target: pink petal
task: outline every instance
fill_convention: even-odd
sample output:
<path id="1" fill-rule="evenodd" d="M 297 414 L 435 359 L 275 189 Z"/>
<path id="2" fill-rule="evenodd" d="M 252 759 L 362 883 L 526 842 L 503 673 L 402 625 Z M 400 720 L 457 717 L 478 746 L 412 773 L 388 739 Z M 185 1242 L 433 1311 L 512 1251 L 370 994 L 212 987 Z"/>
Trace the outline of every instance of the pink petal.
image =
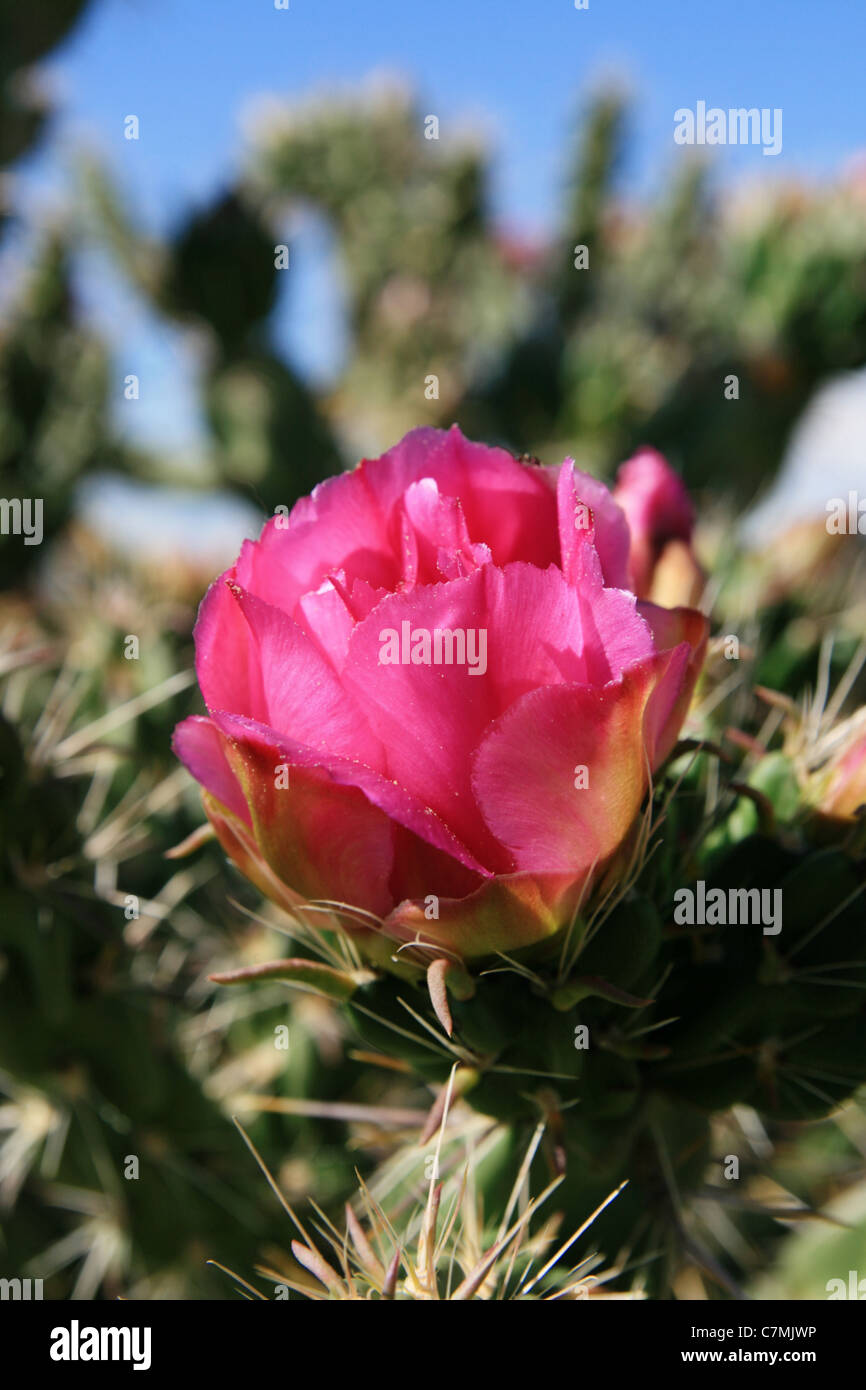
<path id="1" fill-rule="evenodd" d="M 709 633 L 709 625 L 705 616 L 696 610 L 686 608 L 666 609 L 648 602 L 640 602 L 637 608 L 652 632 L 654 643 L 660 654 L 667 654 L 668 660 L 661 672 L 647 711 L 646 730 L 650 758 L 654 770 L 667 758 L 674 747 L 687 714 L 704 661 Z"/>
<path id="2" fill-rule="evenodd" d="M 278 749 L 249 741 L 230 741 L 228 756 L 249 805 L 257 850 L 278 879 L 306 899 L 327 898 L 365 909 L 379 916 L 386 914 L 392 901 L 388 886 L 393 864 L 393 833 L 390 820 L 355 787 L 337 784 L 323 768 L 290 766 L 287 786 Z"/>
<path id="3" fill-rule="evenodd" d="M 625 664 L 653 652 L 650 632 L 635 610 L 633 597 L 614 590 L 597 590 L 595 599 L 567 585 L 560 571 L 515 563 L 502 570 L 488 564 L 466 578 L 386 597 L 351 636 L 344 677 L 386 750 L 388 774 L 434 810 L 479 860 L 498 872 L 509 872 L 513 866 L 479 819 L 471 788 L 471 759 L 490 723 L 521 696 L 539 686 L 607 680 Z M 390 629 L 402 636 L 404 622 L 413 630 L 455 630 L 487 634 L 487 672 L 472 674 L 470 665 L 381 664 L 383 633 Z"/>
<path id="4" fill-rule="evenodd" d="M 401 563 L 393 542 L 393 510 L 407 486 L 429 471 L 426 467 L 427 458 L 440 447 L 443 432 L 431 429 L 415 430 L 379 460 L 363 462 L 358 468 L 322 482 L 308 496 L 297 501 L 288 518 L 274 518 L 266 524 L 258 542 L 246 542 L 237 565 L 237 580 L 252 593 L 293 615 L 302 594 L 317 589 L 333 570 L 342 569 L 350 582 L 363 578 L 373 589 L 392 590 L 401 580 Z"/>
<path id="5" fill-rule="evenodd" d="M 845 750 L 832 761 L 828 777 L 826 768 L 822 776 L 827 778 L 824 790 L 819 802 L 819 810 L 829 818 L 835 820 L 853 820 L 857 815 L 860 807 L 866 804 L 866 736 L 860 734 Z"/>
<path id="6" fill-rule="evenodd" d="M 694 510 L 684 483 L 659 452 L 647 447 L 640 450 L 619 468 L 613 496 L 626 515 L 631 536 L 630 566 L 630 585 L 641 599 L 649 594 L 654 566 L 667 542 L 674 539 L 690 541 L 694 524 Z"/>
<path id="7" fill-rule="evenodd" d="M 558 561 L 555 500 L 541 470 L 522 464 L 504 450 L 470 442 L 455 426 L 443 436 L 440 448 L 427 462 L 425 474 L 434 477 L 441 493 L 460 499 L 468 532 L 471 541 L 487 543 L 493 560 L 498 567 L 520 559 L 541 567 Z"/>
<path id="8" fill-rule="evenodd" d="M 644 733 L 645 710 L 665 658 L 651 657 L 633 666 L 618 679 L 602 687 L 567 685 L 530 691 L 498 720 L 475 755 L 472 781 L 476 799 L 494 835 L 511 850 L 517 869 L 527 872 L 582 875 L 605 862 L 627 836 L 648 787 L 649 765 Z"/>
<path id="9" fill-rule="evenodd" d="M 499 952 L 512 952 L 533 945 L 556 932 L 569 918 L 577 901 L 572 878 L 565 882 L 559 877 L 516 874 L 489 880 L 466 897 L 456 898 L 440 897 L 438 901 L 438 920 L 427 917 L 424 900 L 403 901 L 385 920 L 383 932 L 398 941 L 416 941 L 440 947 L 467 960 L 492 956 Z"/>
<path id="10" fill-rule="evenodd" d="M 415 430 L 379 459 L 363 461 L 357 469 L 320 484 L 309 497 L 297 502 L 288 518 L 274 518 L 267 523 L 258 542 L 246 542 L 236 567 L 236 580 L 252 593 L 293 616 L 302 594 L 317 589 L 334 569 L 343 569 L 350 581 L 359 577 L 376 589 L 393 590 L 403 577 L 403 556 L 396 527 L 398 505 L 410 486 L 426 478 L 434 479 L 440 494 L 460 501 L 470 542 L 487 545 L 497 565 L 521 558 L 543 567 L 557 560 L 555 499 L 541 470 L 524 466 L 505 451 L 469 442 L 455 426 L 448 432 L 429 429 Z"/>
<path id="11" fill-rule="evenodd" d="M 345 598 L 345 590 L 329 578 L 322 583 L 317 590 L 304 595 L 299 601 L 297 617 L 303 631 L 313 638 L 319 649 L 337 673 L 341 671 L 347 652 L 349 639 L 357 618 Z"/>
<path id="12" fill-rule="evenodd" d="M 251 830 L 251 824 L 240 819 L 231 813 L 206 790 L 202 798 L 206 814 L 224 851 L 245 877 L 256 886 L 265 896 L 291 913 L 304 902 L 304 898 L 281 882 L 266 863 L 257 846 Z"/>
<path id="13" fill-rule="evenodd" d="M 572 563 L 575 552 L 587 530 L 591 531 L 606 586 L 624 589 L 628 587 L 629 530 L 625 515 L 603 482 L 577 469 L 571 459 L 567 459 L 557 471 L 557 507 L 562 569 L 569 581 L 573 582 Z M 587 526 L 587 508 L 591 514 L 591 524 Z"/>
<path id="14" fill-rule="evenodd" d="M 407 564 L 404 574 L 404 583 L 434 583 L 443 578 L 455 578 L 469 573 L 492 557 L 487 545 L 474 545 L 470 539 L 461 503 L 457 498 L 442 495 L 434 478 L 424 478 L 409 485 L 399 504 L 398 515 Z"/>
<path id="15" fill-rule="evenodd" d="M 190 716 L 175 727 L 171 745 L 176 755 L 196 780 L 224 806 L 248 825 L 251 824 L 249 811 L 242 791 L 228 762 L 223 739 L 219 731 L 210 719 L 199 716 Z"/>
<path id="16" fill-rule="evenodd" d="M 410 898 L 425 900 L 431 893 L 441 897 L 464 897 L 473 892 L 492 875 L 471 868 L 457 856 L 456 848 L 450 838 L 451 849 L 447 851 L 431 844 L 429 838 L 423 838 L 395 820 L 393 824 L 395 836 L 395 862 L 390 883 L 393 901 L 397 903 Z M 460 851 L 471 864 L 471 858 L 461 845 Z"/>
<path id="17" fill-rule="evenodd" d="M 209 588 L 200 606 L 193 634 L 195 643 L 198 682 L 205 702 L 209 707 L 231 710 L 254 718 L 267 719 L 267 709 L 256 645 L 250 641 L 249 627 L 230 587 L 234 580 L 234 570 L 229 570 L 219 577 Z"/>
<path id="18" fill-rule="evenodd" d="M 238 581 L 250 592 L 293 616 L 301 595 L 318 588 L 334 569 L 343 569 L 350 579 L 363 578 L 375 588 L 390 590 L 400 581 L 400 570 L 390 540 L 389 514 L 383 512 L 362 468 L 326 480 L 294 506 L 288 518 L 276 517 L 267 522 L 257 542 L 245 542 L 236 567 Z"/>
<path id="19" fill-rule="evenodd" d="M 428 477 L 436 482 L 440 495 L 460 500 L 470 540 L 488 544 L 496 565 L 522 559 L 543 567 L 557 560 L 555 499 L 541 470 L 521 463 L 505 450 L 468 441 L 456 425 L 447 431 L 424 428 L 411 431 L 402 441 L 378 459 L 364 461 L 356 472 L 362 474 L 382 516 L 390 517 L 398 501 L 412 484 Z"/>
<path id="20" fill-rule="evenodd" d="M 350 695 L 344 690 L 331 665 L 311 640 L 284 612 L 248 593 L 238 584 L 230 585 L 232 596 L 248 626 L 250 643 L 260 674 L 265 709 L 262 717 L 252 710 L 228 704 L 220 707 L 233 713 L 255 717 L 299 743 L 338 756 L 357 757 L 374 767 L 383 765 L 383 752 Z M 202 688 L 206 699 L 214 709 L 208 690 Z"/>
<path id="21" fill-rule="evenodd" d="M 236 747 L 257 766 L 272 769 L 280 765 L 288 765 L 290 782 L 293 767 L 323 771 L 335 785 L 355 788 L 361 791 L 372 806 L 382 811 L 392 820 L 435 849 L 455 860 L 472 873 L 485 878 L 490 873 L 442 822 L 431 807 L 422 803 L 404 788 L 358 760 L 326 755 L 296 742 L 261 724 L 232 714 L 217 711 L 213 713 L 213 721 L 226 736 L 231 747 Z"/>

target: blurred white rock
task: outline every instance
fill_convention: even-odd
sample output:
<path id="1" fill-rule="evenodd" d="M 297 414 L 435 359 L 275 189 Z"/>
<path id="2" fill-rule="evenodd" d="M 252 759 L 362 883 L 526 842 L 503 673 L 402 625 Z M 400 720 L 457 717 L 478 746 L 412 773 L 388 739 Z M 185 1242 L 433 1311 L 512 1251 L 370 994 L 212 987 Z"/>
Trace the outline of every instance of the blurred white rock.
<path id="1" fill-rule="evenodd" d="M 866 497 L 866 369 L 860 369 L 834 378 L 816 392 L 794 430 L 778 476 L 770 491 L 743 520 L 743 537 L 751 544 L 764 543 L 796 523 L 812 519 L 826 520 L 828 504 L 834 498 L 847 499 L 851 491 Z"/>

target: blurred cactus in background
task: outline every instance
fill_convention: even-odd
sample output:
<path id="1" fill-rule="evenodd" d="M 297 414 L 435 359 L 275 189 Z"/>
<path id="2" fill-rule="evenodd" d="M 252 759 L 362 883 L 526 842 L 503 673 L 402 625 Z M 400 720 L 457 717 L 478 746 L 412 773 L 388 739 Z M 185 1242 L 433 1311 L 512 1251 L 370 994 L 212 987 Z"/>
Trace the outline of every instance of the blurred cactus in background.
<path id="1" fill-rule="evenodd" d="M 279 1154 L 288 1191 L 314 1181 L 323 1200 L 341 1197 L 352 1179 L 353 1161 L 343 1148 L 344 1125 L 301 1114 L 291 1123 L 255 1104 L 256 1093 L 323 1098 L 352 1095 L 341 1035 L 327 1014 L 302 1005 L 290 1013 L 279 986 L 246 1003 L 216 1001 L 205 974 L 236 955 L 220 855 L 208 848 L 192 868 L 167 862 L 164 854 L 199 825 L 198 806 L 168 753 L 168 729 L 187 707 L 191 673 L 183 669 L 192 614 L 179 596 L 129 573 L 90 545 L 79 558 L 87 588 L 66 593 L 45 608 L 52 635 L 23 603 L 4 601 L 0 658 L 0 1112 L 0 1214 L 6 1266 L 45 1278 L 46 1297 L 229 1297 L 231 1289 L 205 1268 L 210 1257 L 249 1267 L 270 1230 L 259 1178 L 229 1118 L 253 1106 L 251 1133 L 267 1152 Z M 248 914 L 250 949 L 273 953 L 277 939 L 240 880 L 229 890 Z M 136 626 L 141 656 L 127 661 L 130 625 Z"/>
<path id="2" fill-rule="evenodd" d="M 747 501 L 773 479 L 802 406 L 825 377 L 866 363 L 866 196 L 857 173 L 831 190 L 796 186 L 719 196 L 706 161 L 689 159 L 649 206 L 632 207 L 618 196 L 616 177 L 628 132 L 628 108 L 615 91 L 595 98 L 581 125 L 559 222 L 547 244 L 524 244 L 498 227 L 490 205 L 488 156 L 479 138 L 428 139 L 430 120 L 401 87 L 291 106 L 269 101 L 249 121 L 247 162 L 238 184 L 189 217 L 164 246 L 144 241 L 103 168 L 89 160 L 85 182 L 90 211 L 132 281 L 160 311 L 206 332 L 204 395 L 215 473 L 272 512 L 360 454 L 375 454 L 416 424 L 460 424 L 467 433 L 545 458 L 568 453 L 603 477 L 641 444 L 650 443 L 672 458 L 692 487 Z M 333 239 L 344 303 L 346 359 L 334 385 L 313 389 L 268 345 L 280 277 L 292 293 L 291 249 L 280 230 L 287 216 L 312 207 L 324 220 Z"/>
<path id="3" fill-rule="evenodd" d="M 547 246 L 521 247 L 499 232 L 489 204 L 487 158 L 480 143 L 427 140 L 423 112 L 398 90 L 368 98 L 283 108 L 270 104 L 252 126 L 249 182 L 255 197 L 268 205 L 313 204 L 332 226 L 345 288 L 348 347 L 345 369 L 326 406 L 351 453 L 376 452 L 416 423 L 461 424 L 470 435 L 503 441 L 513 449 L 547 457 L 570 451 L 603 474 L 642 443 L 651 443 L 673 458 L 692 487 L 711 488 L 723 480 L 727 492 L 746 499 L 774 475 L 802 404 L 826 375 L 866 362 L 866 197 L 856 175 L 830 193 L 793 186 L 720 200 L 705 162 L 688 161 L 650 208 L 630 208 L 617 197 L 616 178 L 628 129 L 626 104 L 615 92 L 597 97 L 582 124 L 559 227 Z M 731 376 L 737 379 L 736 411 L 724 391 Z"/>
<path id="4" fill-rule="evenodd" d="M 311 204 L 329 220 L 335 239 L 346 295 L 346 327 L 350 344 L 345 371 L 335 390 L 332 409 L 358 452 L 374 447 L 382 437 L 396 438 L 420 421 L 447 424 L 458 416 L 467 385 L 498 352 L 518 319 L 523 296 L 520 276 L 499 241 L 490 213 L 486 154 L 477 140 L 439 141 L 438 131 L 404 91 L 388 89 L 365 99 L 345 99 L 293 109 L 269 105 L 253 125 L 249 178 L 261 197 L 286 203 Z"/>
<path id="5" fill-rule="evenodd" d="M 0 7 L 0 168 L 11 165 L 31 149 L 44 136 L 50 115 L 50 108 L 33 69 L 52 49 L 62 41 L 81 18 L 88 6 L 88 0 L 51 0 L 36 13 L 9 0 L 2 0 Z M 4 190 L 4 216 L 6 211 Z"/>
<path id="6" fill-rule="evenodd" d="M 96 336 L 84 326 L 73 308 L 68 249 L 61 237 L 53 234 L 44 241 L 9 321 L 0 326 L 0 492 L 6 500 L 40 500 L 42 539 L 52 540 L 70 519 L 76 486 L 86 474 L 110 461 L 112 450 L 107 421 L 108 361 L 105 348 Z M 19 538 L 0 538 L 0 587 L 9 587 L 22 580 L 40 555 L 39 544 L 22 545 Z"/>
<path id="7" fill-rule="evenodd" d="M 67 236 L 57 228 L 40 231 L 26 282 L 17 287 L 0 325 L 0 493 L 7 502 L 41 498 L 43 536 L 54 536 L 70 516 L 74 486 L 95 465 L 106 440 L 107 355 L 98 338 L 82 324 L 72 302 Z M 9 0 L 1 0 L 0 5 L 0 239 L 16 218 L 10 168 L 41 141 L 50 125 L 51 109 L 35 74 L 35 65 L 68 33 L 86 9 L 85 0 L 55 0 L 38 14 Z M 8 540 L 5 529 L 0 541 L 0 588 L 11 585 L 32 567 L 39 553 L 38 544 L 24 547 Z"/>
<path id="8" fill-rule="evenodd" d="M 281 241 L 263 213 L 243 190 L 228 190 L 207 207 L 191 214 L 164 245 L 142 238 L 104 171 L 91 160 L 84 165 L 84 183 L 91 215 L 135 287 L 157 312 L 194 331 L 204 367 L 201 383 L 202 406 L 210 431 L 208 458 L 212 482 L 221 481 L 270 513 L 278 506 L 288 506 L 342 464 L 322 406 L 292 368 L 273 351 L 267 323 L 276 302 Z M 140 471 L 159 477 L 164 473 L 158 461 L 143 459 Z"/>
<path id="9" fill-rule="evenodd" d="M 501 364 L 488 382 L 471 390 L 470 430 L 501 433 L 514 447 L 542 455 L 576 451 L 578 462 L 605 473 L 642 443 L 651 443 L 674 460 L 693 489 L 723 487 L 731 496 L 746 500 L 774 475 L 803 402 L 826 374 L 864 364 L 866 349 L 866 197 L 858 176 L 830 192 L 790 186 L 721 198 L 711 188 L 709 165 L 696 157 L 686 162 L 650 208 L 630 209 L 616 198 L 615 177 L 627 130 L 625 107 L 613 94 L 600 98 L 588 113 L 566 201 L 562 228 L 544 260 L 535 316 L 522 337 L 505 350 Z M 736 397 L 725 386 L 736 377 Z"/>

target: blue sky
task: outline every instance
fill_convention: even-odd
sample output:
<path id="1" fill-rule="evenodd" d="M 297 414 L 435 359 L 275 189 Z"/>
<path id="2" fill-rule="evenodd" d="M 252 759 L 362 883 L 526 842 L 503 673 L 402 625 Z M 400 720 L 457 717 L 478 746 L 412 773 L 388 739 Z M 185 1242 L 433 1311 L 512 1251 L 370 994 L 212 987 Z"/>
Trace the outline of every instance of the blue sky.
<path id="1" fill-rule="evenodd" d="M 673 140 L 674 110 L 705 100 L 708 105 L 782 108 L 784 149 L 774 160 L 753 146 L 719 151 L 720 179 L 826 176 L 866 149 L 866 101 L 862 59 L 866 48 L 866 7 L 853 0 L 654 0 L 589 0 L 588 10 L 576 11 L 573 0 L 289 0 L 289 10 L 277 10 L 272 0 L 97 0 L 70 40 L 52 55 L 46 71 L 60 111 L 50 143 L 21 172 L 22 196 L 37 200 L 61 184 L 70 153 L 84 141 L 105 158 L 145 225 L 156 232 L 175 223 L 190 205 L 210 198 L 238 168 L 243 146 L 238 117 L 251 100 L 265 92 L 297 99 L 311 93 L 356 84 L 376 71 L 403 75 L 416 89 L 422 110 L 439 115 L 444 140 L 450 128 L 481 125 L 494 153 L 493 203 L 499 217 L 513 228 L 543 233 L 555 220 L 568 134 L 593 84 L 609 74 L 620 77 L 632 93 L 632 132 L 622 187 L 635 196 L 652 196 L 680 154 Z M 116 345 L 126 371 L 141 366 L 154 387 L 133 428 L 146 438 L 183 447 L 197 436 L 189 363 L 178 340 L 149 319 L 99 261 L 81 266 L 81 293 Z M 315 228 L 295 248 L 292 301 L 278 324 L 280 341 L 302 369 L 326 375 L 339 349 L 335 289 Z M 123 140 L 123 118 L 133 112 L 141 119 L 140 141 Z"/>

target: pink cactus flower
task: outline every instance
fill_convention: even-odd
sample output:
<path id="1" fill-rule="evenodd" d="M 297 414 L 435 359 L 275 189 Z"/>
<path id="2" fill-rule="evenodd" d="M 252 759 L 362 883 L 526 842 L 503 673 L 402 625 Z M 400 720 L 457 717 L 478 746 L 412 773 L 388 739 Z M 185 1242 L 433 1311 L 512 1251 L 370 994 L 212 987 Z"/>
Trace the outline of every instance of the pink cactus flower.
<path id="1" fill-rule="evenodd" d="M 374 932 L 391 941 L 422 940 L 469 959 L 528 946 L 560 930 L 596 877 L 610 866 L 634 825 L 654 771 L 674 748 L 703 659 L 708 625 L 700 613 L 641 602 L 628 579 L 647 564 L 647 517 L 662 516 L 671 535 L 691 526 L 688 502 L 670 485 L 670 504 L 621 505 L 604 485 L 565 462 L 557 469 L 519 462 L 505 451 L 469 442 L 456 428 L 414 430 L 389 452 L 319 486 L 286 516 L 274 517 L 206 593 L 195 630 L 198 680 L 209 714 L 184 720 L 175 732 L 175 751 L 204 789 L 204 807 L 226 852 L 249 878 L 278 901 L 331 900 L 362 908 L 382 923 Z M 634 481 L 634 459 L 620 488 Z"/>
<path id="2" fill-rule="evenodd" d="M 626 515 L 631 538 L 628 568 L 629 585 L 639 598 L 653 598 L 665 605 L 672 594 L 682 603 L 695 603 L 703 587 L 703 577 L 691 547 L 694 518 L 693 505 L 680 478 L 659 452 L 645 446 L 619 468 L 613 496 Z"/>
<path id="3" fill-rule="evenodd" d="M 819 804 L 820 811 L 832 821 L 854 821 L 861 807 L 866 808 L 866 734 L 860 734 L 834 764 Z"/>

